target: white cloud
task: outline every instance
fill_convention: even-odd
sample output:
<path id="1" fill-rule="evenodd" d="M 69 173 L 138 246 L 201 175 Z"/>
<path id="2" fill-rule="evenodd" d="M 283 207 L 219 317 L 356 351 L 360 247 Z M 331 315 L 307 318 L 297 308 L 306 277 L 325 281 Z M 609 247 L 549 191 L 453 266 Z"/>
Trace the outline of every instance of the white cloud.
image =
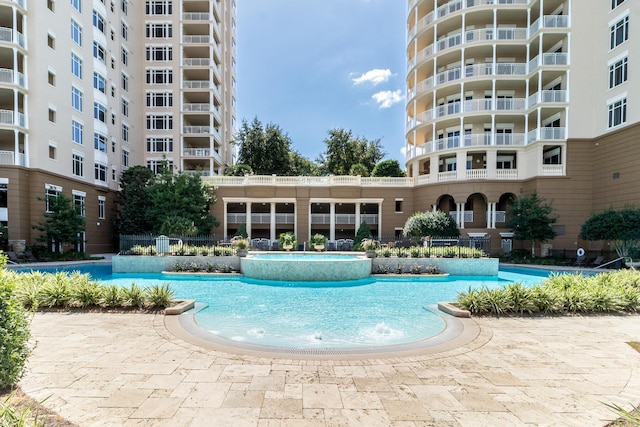
<path id="1" fill-rule="evenodd" d="M 402 101 L 404 99 L 401 95 L 401 90 L 394 91 L 384 91 L 378 92 L 372 95 L 372 99 L 378 104 L 380 109 L 384 109 L 389 108 L 393 105 Z"/>
<path id="2" fill-rule="evenodd" d="M 352 81 L 357 85 L 364 83 L 371 82 L 374 86 L 382 83 L 387 82 L 392 75 L 391 71 L 388 69 L 374 69 L 364 73 L 359 77 L 353 78 Z"/>

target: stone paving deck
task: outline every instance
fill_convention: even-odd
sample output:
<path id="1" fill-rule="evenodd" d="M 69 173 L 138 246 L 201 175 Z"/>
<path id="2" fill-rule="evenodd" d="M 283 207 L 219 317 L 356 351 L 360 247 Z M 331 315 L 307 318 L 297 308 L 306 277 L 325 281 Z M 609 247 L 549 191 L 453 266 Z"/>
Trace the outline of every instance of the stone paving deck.
<path id="1" fill-rule="evenodd" d="M 183 341 L 170 333 L 161 314 L 39 313 L 33 317 L 32 330 L 36 346 L 21 384 L 26 393 L 39 400 L 49 397 L 44 404 L 80 426 L 283 426 L 391 426 L 398 427 L 441 426 L 601 426 L 616 416 L 603 403 L 616 403 L 628 408 L 640 402 L 640 355 L 625 342 L 640 341 L 640 315 L 536 318 L 474 318 L 480 334 L 469 344 L 437 353 L 381 358 L 315 360 L 252 356 L 208 349 Z"/>

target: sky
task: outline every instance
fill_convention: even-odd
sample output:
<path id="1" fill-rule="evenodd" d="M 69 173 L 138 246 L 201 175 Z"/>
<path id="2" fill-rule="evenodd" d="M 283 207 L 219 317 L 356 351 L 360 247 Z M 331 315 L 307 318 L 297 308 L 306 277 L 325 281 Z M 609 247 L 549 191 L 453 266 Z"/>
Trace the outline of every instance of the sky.
<path id="1" fill-rule="evenodd" d="M 237 0 L 237 128 L 244 120 L 251 122 L 256 116 L 264 125 L 271 123 L 278 125 L 291 139 L 293 149 L 313 161 L 326 150 L 324 142 L 330 129 L 341 128 L 349 130 L 356 136 L 372 140 L 379 139 L 386 154 L 385 159 L 397 159 L 404 168 L 404 158 L 400 150 L 404 147 L 406 44 L 406 0 Z"/>

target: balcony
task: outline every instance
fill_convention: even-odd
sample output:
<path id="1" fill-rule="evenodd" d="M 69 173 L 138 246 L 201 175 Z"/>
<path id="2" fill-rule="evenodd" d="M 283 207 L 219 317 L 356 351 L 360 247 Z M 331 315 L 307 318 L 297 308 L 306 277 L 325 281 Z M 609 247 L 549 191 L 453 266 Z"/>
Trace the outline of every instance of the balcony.
<path id="1" fill-rule="evenodd" d="M 356 225 L 356 214 L 335 214 L 334 216 L 336 225 Z M 331 224 L 331 214 L 311 214 L 311 224 Z M 378 214 L 360 214 L 360 222 L 364 221 L 368 224 L 378 224 Z"/>
<path id="2" fill-rule="evenodd" d="M 497 169 L 496 172 L 496 178 L 499 180 L 517 180 L 518 178 L 518 170 L 516 169 Z"/>
<path id="3" fill-rule="evenodd" d="M 541 127 L 543 128 L 534 129 L 527 134 L 527 143 L 531 143 L 540 140 L 566 140 L 566 128 L 562 127 Z"/>
<path id="4" fill-rule="evenodd" d="M 211 112 L 212 110 L 212 104 L 206 103 L 184 103 L 183 106 L 182 111 L 185 112 Z"/>
<path id="5" fill-rule="evenodd" d="M 407 160 L 416 157 L 431 153 L 453 149 L 467 147 L 506 146 L 522 146 L 526 145 L 526 135 L 523 133 L 499 133 L 495 134 L 470 134 L 459 136 L 453 136 L 436 139 L 435 141 L 427 141 L 422 145 L 415 147 L 410 147 L 407 152 L 406 157 Z"/>
<path id="6" fill-rule="evenodd" d="M 24 153 L 17 153 L 17 157 L 13 151 L 0 150 L 0 165 L 16 165 L 26 167 L 28 166 L 27 158 Z"/>
<path id="7" fill-rule="evenodd" d="M 461 212 L 464 224 L 465 223 L 473 223 L 474 219 L 474 212 L 470 210 L 468 211 L 466 210 Z M 453 220 L 456 221 L 457 217 L 457 212 L 455 211 L 450 211 L 449 213 Z"/>
<path id="8" fill-rule="evenodd" d="M 487 169 L 467 169 L 465 172 L 465 176 L 467 180 L 474 180 L 487 179 L 488 175 L 488 173 Z"/>
<path id="9" fill-rule="evenodd" d="M 211 150 L 207 148 L 187 148 L 183 149 L 183 156 L 190 157 L 210 157 L 211 155 Z"/>
<path id="10" fill-rule="evenodd" d="M 183 134 L 211 134 L 213 129 L 209 126 L 183 126 Z"/>
<path id="11" fill-rule="evenodd" d="M 530 60 L 528 66 L 529 72 L 533 72 L 537 67 L 542 66 L 564 66 L 568 65 L 569 61 L 569 57 L 568 53 L 544 53 L 541 58 L 537 56 Z"/>
<path id="12" fill-rule="evenodd" d="M 564 165 L 560 164 L 543 164 L 542 167 L 542 175 L 545 176 L 564 176 Z"/>
<path id="13" fill-rule="evenodd" d="M 189 44 L 206 44 L 211 43 L 212 39 L 209 35 L 189 35 L 187 36 L 183 36 L 182 39 L 182 43 Z"/>
<path id="14" fill-rule="evenodd" d="M 15 72 L 12 69 L 0 68 L 0 83 L 15 84 L 20 86 L 26 89 L 26 80 L 25 75 L 19 72 Z"/>
<path id="15" fill-rule="evenodd" d="M 210 81 L 205 80 L 201 81 L 195 80 L 188 80 L 183 82 L 183 89 L 209 89 L 213 87 L 213 83 Z"/>
<path id="16" fill-rule="evenodd" d="M 26 118 L 25 114 L 21 113 L 16 113 L 11 110 L 0 110 L 0 125 L 13 125 L 17 126 L 26 127 Z"/>
<path id="17" fill-rule="evenodd" d="M 546 29 L 564 29 L 569 28 L 569 16 L 565 15 L 547 15 L 542 18 L 537 20 L 531 25 L 529 30 L 531 35 L 543 28 Z"/>
<path id="18" fill-rule="evenodd" d="M 568 101 L 568 94 L 566 90 L 543 90 L 542 92 L 533 94 L 528 99 L 528 107 L 530 108 L 540 103 L 564 103 Z"/>
<path id="19" fill-rule="evenodd" d="M 22 34 L 17 31 L 15 31 L 11 28 L 4 27 L 0 27 L 0 42 L 4 42 L 17 43 L 21 48 L 26 49 L 26 37 Z"/>
<path id="20" fill-rule="evenodd" d="M 251 213 L 251 224 L 271 224 L 271 213 Z M 227 213 L 227 224 L 246 224 L 247 213 Z M 295 213 L 276 213 L 275 216 L 276 224 L 295 224 Z"/>
<path id="21" fill-rule="evenodd" d="M 446 171 L 444 172 L 439 172 L 437 176 L 439 182 L 457 181 L 457 171 Z"/>
<path id="22" fill-rule="evenodd" d="M 207 21 L 207 22 L 212 20 L 212 16 L 210 13 L 206 12 L 186 12 L 182 14 L 182 20 L 185 21 Z"/>
<path id="23" fill-rule="evenodd" d="M 182 61 L 183 66 L 210 66 L 212 62 L 210 58 L 184 58 Z"/>

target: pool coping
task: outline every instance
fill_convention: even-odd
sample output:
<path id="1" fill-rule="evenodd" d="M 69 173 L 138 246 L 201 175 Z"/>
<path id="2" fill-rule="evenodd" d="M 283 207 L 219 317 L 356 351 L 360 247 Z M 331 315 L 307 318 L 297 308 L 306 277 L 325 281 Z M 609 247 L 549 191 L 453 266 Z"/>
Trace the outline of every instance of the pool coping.
<path id="1" fill-rule="evenodd" d="M 309 360 L 360 360 L 364 358 L 379 359 L 435 354 L 450 351 L 466 345 L 477 339 L 480 334 L 480 327 L 473 319 L 457 317 L 438 311 L 436 304 L 424 308 L 440 315 L 445 322 L 445 328 L 439 333 L 427 339 L 403 344 L 375 347 L 341 348 L 298 348 L 267 346 L 230 340 L 203 329 L 195 320 L 197 309 L 174 316 L 164 316 L 164 323 L 167 330 L 177 338 L 194 345 L 210 350 L 260 357 Z"/>

